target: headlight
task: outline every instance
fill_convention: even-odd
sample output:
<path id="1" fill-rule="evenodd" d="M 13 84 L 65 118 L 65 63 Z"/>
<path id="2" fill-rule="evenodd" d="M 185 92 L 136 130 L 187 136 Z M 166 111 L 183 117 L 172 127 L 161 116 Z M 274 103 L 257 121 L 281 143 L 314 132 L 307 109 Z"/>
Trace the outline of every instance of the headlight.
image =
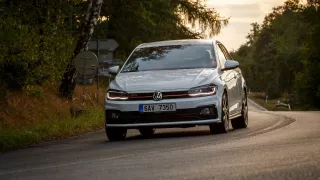
<path id="1" fill-rule="evenodd" d="M 109 100 L 126 100 L 128 99 L 128 95 L 127 92 L 123 91 L 115 90 L 109 90 L 106 95 L 108 101 Z"/>
<path id="2" fill-rule="evenodd" d="M 189 96 L 208 96 L 216 94 L 217 90 L 217 86 L 213 84 L 208 84 L 210 85 L 206 85 L 193 88 L 188 91 Z"/>

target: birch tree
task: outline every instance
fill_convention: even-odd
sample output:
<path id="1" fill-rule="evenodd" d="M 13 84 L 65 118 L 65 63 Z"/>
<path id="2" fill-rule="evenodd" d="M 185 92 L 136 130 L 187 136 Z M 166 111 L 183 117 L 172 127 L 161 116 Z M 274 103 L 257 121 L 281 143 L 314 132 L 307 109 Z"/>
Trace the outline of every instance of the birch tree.
<path id="1" fill-rule="evenodd" d="M 62 97 L 71 98 L 75 88 L 76 83 L 75 82 L 76 70 L 74 66 L 73 61 L 76 55 L 79 53 L 88 49 L 88 45 L 92 35 L 94 31 L 94 28 L 97 23 L 100 13 L 103 1 L 104 0 L 88 0 L 88 7 L 86 12 L 85 17 L 82 23 L 81 33 L 74 51 L 73 54 L 72 58 L 68 64 L 65 72 L 61 81 L 61 83 L 59 89 L 60 94 Z"/>

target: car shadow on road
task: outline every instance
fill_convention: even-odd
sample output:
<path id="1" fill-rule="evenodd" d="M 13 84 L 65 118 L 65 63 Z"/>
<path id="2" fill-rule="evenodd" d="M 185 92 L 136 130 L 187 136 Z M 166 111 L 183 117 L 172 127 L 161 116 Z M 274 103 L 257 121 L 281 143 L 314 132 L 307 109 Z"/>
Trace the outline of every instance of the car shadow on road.
<path id="1" fill-rule="evenodd" d="M 192 138 L 202 137 L 211 136 L 216 136 L 214 137 L 220 136 L 225 134 L 211 134 L 209 130 L 194 130 L 190 131 L 190 130 L 185 131 L 181 130 L 182 131 L 167 131 L 157 132 L 153 135 L 150 137 L 143 137 L 143 136 L 139 134 L 134 134 L 136 135 L 129 136 L 124 140 L 121 142 L 128 141 L 144 140 L 149 139 L 168 139 L 185 138 L 187 137 Z M 233 130 L 234 129 L 230 129 L 229 133 L 231 133 Z M 109 143 L 111 142 L 107 140 L 108 144 Z"/>
<path id="2" fill-rule="evenodd" d="M 131 140 L 148 139 L 153 139 L 168 138 L 172 138 L 189 137 L 206 136 L 210 135 L 210 132 L 207 130 L 200 130 L 196 131 L 185 131 L 167 132 L 157 132 L 152 136 L 148 138 L 143 137 L 142 135 L 138 135 L 125 138 L 127 139 L 125 140 Z"/>

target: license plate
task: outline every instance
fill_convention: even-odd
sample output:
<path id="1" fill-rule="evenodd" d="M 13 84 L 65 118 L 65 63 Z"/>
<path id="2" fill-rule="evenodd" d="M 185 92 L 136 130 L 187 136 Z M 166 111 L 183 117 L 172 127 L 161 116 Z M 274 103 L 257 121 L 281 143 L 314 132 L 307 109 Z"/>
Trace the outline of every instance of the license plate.
<path id="1" fill-rule="evenodd" d="M 151 104 L 143 105 L 139 105 L 139 111 L 142 112 L 165 112 L 176 111 L 176 104 L 172 103 L 170 104 Z"/>

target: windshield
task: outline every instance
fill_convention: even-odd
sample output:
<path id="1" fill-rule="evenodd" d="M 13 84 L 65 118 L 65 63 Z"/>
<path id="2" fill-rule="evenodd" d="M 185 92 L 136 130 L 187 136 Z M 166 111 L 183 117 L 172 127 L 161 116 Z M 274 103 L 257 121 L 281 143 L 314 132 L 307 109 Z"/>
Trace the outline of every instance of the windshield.
<path id="1" fill-rule="evenodd" d="M 163 70 L 182 69 L 205 68 L 216 68 L 216 62 L 214 53 L 212 45 L 196 44 L 188 44 L 186 45 L 177 45 L 161 46 L 140 48 L 136 49 L 132 54 L 124 66 L 123 70 L 120 72 L 135 72 L 140 71 Z"/>

